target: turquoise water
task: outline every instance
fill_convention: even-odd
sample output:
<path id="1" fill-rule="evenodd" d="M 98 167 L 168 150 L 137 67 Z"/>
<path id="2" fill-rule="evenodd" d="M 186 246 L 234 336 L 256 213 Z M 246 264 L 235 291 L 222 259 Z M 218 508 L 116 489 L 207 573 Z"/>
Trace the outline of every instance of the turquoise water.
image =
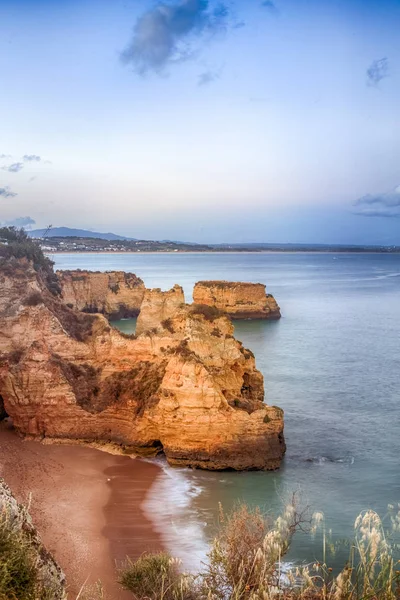
<path id="1" fill-rule="evenodd" d="M 171 523 L 178 537 L 185 531 L 189 541 L 185 551 L 201 558 L 205 542 L 211 535 L 217 518 L 218 502 L 229 508 L 239 499 L 270 509 L 278 509 L 283 499 L 291 491 L 301 489 L 305 503 L 324 512 L 328 529 L 332 528 L 332 539 L 336 542 L 351 535 L 354 519 L 360 510 L 370 507 L 385 515 L 387 504 L 400 502 L 399 435 L 400 373 L 400 255 L 366 254 L 184 254 L 110 255 L 60 254 L 53 257 L 58 268 L 104 270 L 114 269 L 131 271 L 143 278 L 147 286 L 167 289 L 175 283 L 182 284 L 189 302 L 194 283 L 201 279 L 222 279 L 261 282 L 267 284 L 267 291 L 273 293 L 281 307 L 283 318 L 277 322 L 243 321 L 236 324 L 236 336 L 255 353 L 258 367 L 264 374 L 267 401 L 284 409 L 287 453 L 282 469 L 274 473 L 210 473 L 198 471 L 169 472 L 167 468 L 158 484 L 164 497 L 169 484 L 170 500 L 160 510 L 160 519 Z M 299 535 L 289 558 L 307 560 L 321 556 L 321 540 Z M 340 551 L 331 561 L 332 566 L 344 559 Z M 121 326 L 129 329 L 134 324 L 123 321 Z"/>

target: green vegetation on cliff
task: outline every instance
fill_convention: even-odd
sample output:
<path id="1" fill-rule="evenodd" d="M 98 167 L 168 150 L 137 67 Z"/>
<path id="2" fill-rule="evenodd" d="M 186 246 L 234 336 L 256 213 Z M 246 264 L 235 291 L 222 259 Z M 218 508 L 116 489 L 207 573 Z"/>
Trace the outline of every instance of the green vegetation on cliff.
<path id="1" fill-rule="evenodd" d="M 53 270 L 53 262 L 45 256 L 38 242 L 30 239 L 24 229 L 18 229 L 14 227 L 0 227 L 0 268 L 10 266 L 10 259 L 26 259 L 32 263 L 35 270 L 40 273 L 48 288 L 54 295 L 60 294 L 61 290 L 59 286 L 57 277 Z"/>

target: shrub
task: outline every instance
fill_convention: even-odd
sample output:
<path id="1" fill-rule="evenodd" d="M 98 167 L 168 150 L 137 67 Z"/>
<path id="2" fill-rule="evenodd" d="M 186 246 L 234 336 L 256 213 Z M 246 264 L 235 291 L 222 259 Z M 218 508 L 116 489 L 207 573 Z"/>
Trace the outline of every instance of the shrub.
<path id="1" fill-rule="evenodd" d="M 90 306 L 84 306 L 86 307 L 82 308 L 81 312 L 83 312 L 87 314 L 97 314 L 102 312 L 97 306 L 93 305 L 88 305 Z"/>
<path id="2" fill-rule="evenodd" d="M 23 301 L 24 306 L 32 306 L 30 307 L 36 306 L 42 303 L 43 303 L 43 298 L 40 292 L 33 292 L 27 296 Z"/>
<path id="3" fill-rule="evenodd" d="M 38 553 L 30 538 L 29 533 L 22 528 L 16 527 L 14 521 L 4 510 L 0 515 L 0 600 L 51 600 L 60 596 L 60 589 L 55 590 L 53 585 L 42 580 L 38 564 Z"/>
<path id="4" fill-rule="evenodd" d="M 179 561 L 172 558 L 168 553 L 163 552 L 156 554 L 145 554 L 137 560 L 133 562 L 128 559 L 120 572 L 119 583 L 127 590 L 133 593 L 134 597 L 138 600 L 190 600 L 196 598 L 195 586 L 193 578 L 181 573 L 179 567 Z"/>
<path id="5" fill-rule="evenodd" d="M 59 368 L 73 390 L 77 403 L 85 410 L 92 413 L 100 412 L 96 400 L 99 396 L 100 386 L 99 379 L 100 375 L 100 371 L 89 364 L 77 364 L 69 362 L 57 355 L 53 355 L 52 363 Z"/>
<path id="6" fill-rule="evenodd" d="M 350 547 L 350 558 L 341 571 L 335 574 L 324 562 L 316 562 L 305 567 L 294 567 L 285 570 L 282 577 L 282 561 L 290 548 L 291 542 L 296 531 L 314 534 L 317 528 L 323 528 L 323 552 L 325 556 L 325 525 L 322 513 L 309 514 L 307 509 L 299 511 L 297 495 L 293 495 L 280 517 L 275 520 L 270 516 L 263 514 L 258 508 L 252 509 L 243 504 L 237 506 L 230 515 L 226 515 L 220 506 L 220 528 L 212 545 L 204 570 L 198 575 L 189 577 L 179 572 L 178 563 L 167 554 L 146 554 L 135 562 L 128 561 L 120 573 L 120 583 L 139 600 L 177 600 L 181 599 L 200 600 L 272 600 L 277 597 L 283 600 L 398 600 L 400 596 L 400 572 L 396 568 L 398 564 L 395 557 L 399 547 L 389 542 L 399 528 L 400 518 L 400 506 L 389 506 L 389 514 L 392 526 L 387 532 L 380 517 L 373 510 L 367 510 L 360 514 L 355 522 L 355 535 Z"/>
<path id="7" fill-rule="evenodd" d="M 96 316 L 84 313 L 80 311 L 72 310 L 62 303 L 50 298 L 51 299 L 46 299 L 46 306 L 60 322 L 62 326 L 69 336 L 78 341 L 84 342 L 90 338 L 92 334 L 93 325 L 96 320 Z"/>
<path id="8" fill-rule="evenodd" d="M 216 307 L 200 304 L 192 304 L 191 307 L 191 314 L 196 315 L 201 315 L 208 321 L 212 322 L 217 319 L 224 316 L 224 313 Z"/>
<path id="9" fill-rule="evenodd" d="M 13 365 L 17 365 L 20 361 L 24 353 L 24 351 L 20 348 L 18 348 L 2 356 L 2 362 L 5 361 Z"/>
<path id="10" fill-rule="evenodd" d="M 175 333 L 175 328 L 174 330 L 172 319 L 168 318 L 163 321 L 162 321 L 161 325 L 162 325 L 164 329 L 167 329 L 171 334 Z"/>
<path id="11" fill-rule="evenodd" d="M 132 414 L 140 416 L 146 408 L 149 408 L 157 404 L 159 400 L 158 391 L 164 377 L 166 368 L 166 363 L 155 364 L 147 361 L 140 361 L 132 369 L 113 374 L 102 382 L 101 393 L 99 397 L 99 401 L 103 407 L 123 401 L 128 398 L 136 401 L 136 407 L 132 409 Z"/>
<path id="12" fill-rule="evenodd" d="M 123 338 L 133 340 L 137 339 L 137 335 L 134 333 L 129 334 L 122 331 L 117 328 L 113 328 L 116 329 L 117 329 L 118 332 Z"/>
<path id="13" fill-rule="evenodd" d="M 9 599 L 28 600 L 35 598 L 38 584 L 35 566 L 35 558 L 26 541 L 20 533 L 13 529 L 6 515 L 0 519 L 0 599 L 5 600 Z"/>
<path id="14" fill-rule="evenodd" d="M 0 245 L 0 255 L 6 259 L 14 258 L 18 259 L 25 258 L 32 262 L 34 269 L 41 275 L 46 286 L 53 295 L 58 295 L 62 292 L 58 282 L 58 278 L 53 269 L 54 263 L 48 258 L 44 254 L 38 242 L 29 238 L 24 229 L 18 229 L 14 227 L 0 227 L 0 241 L 7 242 Z"/>
<path id="15" fill-rule="evenodd" d="M 172 348 L 172 353 L 177 354 L 178 354 L 183 358 L 189 360 L 191 359 L 198 360 L 198 357 L 195 352 L 190 349 L 188 344 L 188 340 L 184 339 L 173 349 Z"/>
<path id="16" fill-rule="evenodd" d="M 211 335 L 218 338 L 222 337 L 221 331 L 216 327 L 212 330 Z"/>

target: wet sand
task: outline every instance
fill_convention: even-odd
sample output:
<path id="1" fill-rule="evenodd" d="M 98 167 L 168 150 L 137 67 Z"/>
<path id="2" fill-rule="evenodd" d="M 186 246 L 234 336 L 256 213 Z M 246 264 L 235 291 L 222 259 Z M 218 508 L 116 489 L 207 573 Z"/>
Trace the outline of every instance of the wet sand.
<path id="1" fill-rule="evenodd" d="M 124 600 L 132 597 L 121 590 L 116 581 L 116 566 L 128 556 L 135 558 L 147 550 L 158 550 L 162 548 L 161 539 L 140 507 L 159 472 L 157 465 L 125 457 L 111 455 L 89 447 L 58 445 L 43 445 L 37 442 L 23 441 L 3 421 L 0 425 L 0 474 L 10 486 L 19 502 L 30 505 L 30 512 L 44 543 L 62 567 L 67 577 L 69 598 L 73 600 L 85 582 L 89 584 L 101 580 L 109 600 Z"/>

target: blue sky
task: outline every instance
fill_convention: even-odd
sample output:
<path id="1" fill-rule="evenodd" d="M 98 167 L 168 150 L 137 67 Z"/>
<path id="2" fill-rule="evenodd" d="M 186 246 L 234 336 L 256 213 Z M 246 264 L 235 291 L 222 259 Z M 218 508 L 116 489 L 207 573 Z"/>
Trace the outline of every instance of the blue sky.
<path id="1" fill-rule="evenodd" d="M 109 231 L 147 239 L 177 239 L 204 242 L 291 242 L 400 244 L 400 46 L 398 39 L 400 8 L 399 0 L 277 0 L 271 3 L 260 0 L 171 0 L 167 1 L 115 0 L 0 0 L 0 72 L 3 90 L 0 96 L 0 222 L 25 221 Z"/>

